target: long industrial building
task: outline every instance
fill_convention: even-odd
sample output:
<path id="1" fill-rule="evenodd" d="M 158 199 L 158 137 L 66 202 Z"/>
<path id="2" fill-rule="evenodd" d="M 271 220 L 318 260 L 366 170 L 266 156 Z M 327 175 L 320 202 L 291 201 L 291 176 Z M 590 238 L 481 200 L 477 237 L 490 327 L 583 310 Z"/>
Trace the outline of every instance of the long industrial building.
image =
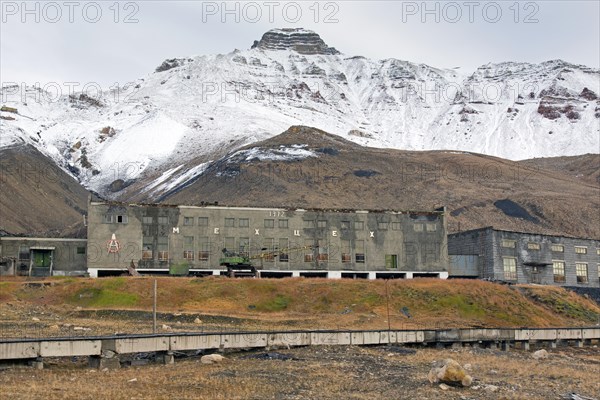
<path id="1" fill-rule="evenodd" d="M 321 210 L 272 208 L 231 207 L 214 205 L 190 206 L 129 204 L 91 201 L 88 207 L 88 271 L 91 276 L 99 276 L 125 270 L 132 261 L 138 271 L 166 272 L 173 266 L 188 264 L 191 274 L 224 274 L 219 262 L 224 250 L 249 256 L 263 277 L 302 276 L 377 278 L 447 277 L 447 235 L 444 209 L 424 212 L 400 211 Z M 255 257 L 266 252 L 272 254 L 265 257 Z"/>
<path id="2" fill-rule="evenodd" d="M 487 227 L 448 235 L 448 252 L 451 263 L 451 277 L 479 278 L 512 283 L 529 283 L 576 287 L 600 287 L 600 241 L 591 239 L 549 235 L 501 230 Z"/>

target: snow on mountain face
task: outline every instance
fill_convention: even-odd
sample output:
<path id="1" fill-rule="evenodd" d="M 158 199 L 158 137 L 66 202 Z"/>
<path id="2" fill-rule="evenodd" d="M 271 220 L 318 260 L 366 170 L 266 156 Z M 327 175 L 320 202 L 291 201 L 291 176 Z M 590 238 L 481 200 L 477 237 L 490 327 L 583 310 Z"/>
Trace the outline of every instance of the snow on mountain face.
<path id="1" fill-rule="evenodd" d="M 150 75 L 123 88 L 97 93 L 79 93 L 55 98 L 35 87 L 2 87 L 2 102 L 0 146 L 30 143 L 52 158 L 89 188 L 111 197 L 117 197 L 119 188 L 140 180 L 147 181 L 149 195 L 173 189 L 167 185 L 155 183 L 168 171 L 173 171 L 166 179 L 176 180 L 182 184 L 202 173 L 192 168 L 249 144 L 281 133 L 292 125 L 308 125 L 336 134 L 363 145 L 414 150 L 446 149 L 472 151 L 512 159 L 581 154 L 600 151 L 600 71 L 558 60 L 535 64 L 509 62 L 484 65 L 471 74 L 393 59 L 376 61 L 360 57 L 349 57 L 326 45 L 316 33 L 302 29 L 279 29 L 268 32 L 248 50 L 214 55 L 166 60 Z"/>

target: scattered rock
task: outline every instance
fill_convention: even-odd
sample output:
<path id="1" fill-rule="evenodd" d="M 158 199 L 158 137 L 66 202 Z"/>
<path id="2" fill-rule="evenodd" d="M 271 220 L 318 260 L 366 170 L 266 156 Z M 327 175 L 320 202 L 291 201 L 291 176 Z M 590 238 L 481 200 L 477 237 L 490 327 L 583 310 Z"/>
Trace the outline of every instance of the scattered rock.
<path id="1" fill-rule="evenodd" d="M 447 385 L 443 383 L 439 385 L 439 388 L 442 390 L 446 391 L 450 389 L 450 386 Z"/>
<path id="2" fill-rule="evenodd" d="M 53 331 L 57 331 L 61 328 L 57 325 L 51 325 L 49 328 L 49 330 Z"/>
<path id="3" fill-rule="evenodd" d="M 165 324 L 164 323 L 161 327 L 162 330 L 172 330 L 172 327 Z"/>
<path id="4" fill-rule="evenodd" d="M 467 387 L 471 385 L 473 380 L 471 376 L 467 374 L 464 368 L 459 363 L 452 359 L 446 359 L 446 360 L 439 362 L 440 366 L 431 369 L 428 375 L 428 380 L 432 383 L 444 383 L 453 386 L 458 386 Z"/>
<path id="5" fill-rule="evenodd" d="M 37 322 L 41 321 L 40 320 L 39 318 L 35 317 L 34 318 L 33 316 L 32 321 Z"/>
<path id="6" fill-rule="evenodd" d="M 194 321 L 194 324 L 202 324 L 202 321 L 198 318 L 197 317 Z"/>
<path id="7" fill-rule="evenodd" d="M 547 351 L 543 349 L 537 351 L 532 354 L 532 357 L 537 360 L 542 359 L 547 359 L 549 355 Z"/>
<path id="8" fill-rule="evenodd" d="M 218 354 L 209 354 L 211 355 L 206 355 L 201 357 L 201 360 L 200 360 L 202 364 L 213 364 L 222 362 L 222 361 L 226 358 Z"/>
<path id="9" fill-rule="evenodd" d="M 134 378 L 129 380 L 126 382 L 132 383 L 133 382 L 137 382 L 137 378 Z"/>
<path id="10" fill-rule="evenodd" d="M 483 388 L 486 391 L 491 393 L 496 392 L 500 389 L 498 388 L 500 387 L 493 385 L 489 384 L 491 385 L 484 385 Z"/>
<path id="11" fill-rule="evenodd" d="M 465 364 L 464 363 L 463 367 L 465 370 L 470 371 L 472 369 L 472 365 L 469 363 Z"/>

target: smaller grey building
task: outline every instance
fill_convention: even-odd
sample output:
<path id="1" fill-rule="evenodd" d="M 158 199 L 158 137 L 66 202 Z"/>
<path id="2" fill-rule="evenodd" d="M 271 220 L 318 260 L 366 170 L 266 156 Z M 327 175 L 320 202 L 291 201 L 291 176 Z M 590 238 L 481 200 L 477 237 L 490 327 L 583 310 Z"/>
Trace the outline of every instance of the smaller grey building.
<path id="1" fill-rule="evenodd" d="M 449 277 L 478 278 L 518 283 L 532 283 L 565 286 L 592 287 L 600 288 L 600 241 L 592 239 L 548 235 L 500 230 L 492 227 L 477 229 L 448 235 L 448 251 L 450 262 Z"/>
<path id="2" fill-rule="evenodd" d="M 72 238 L 43 238 L 21 237 L 0 237 L 0 275 L 43 276 L 72 276 L 85 275 L 87 271 L 87 240 Z"/>

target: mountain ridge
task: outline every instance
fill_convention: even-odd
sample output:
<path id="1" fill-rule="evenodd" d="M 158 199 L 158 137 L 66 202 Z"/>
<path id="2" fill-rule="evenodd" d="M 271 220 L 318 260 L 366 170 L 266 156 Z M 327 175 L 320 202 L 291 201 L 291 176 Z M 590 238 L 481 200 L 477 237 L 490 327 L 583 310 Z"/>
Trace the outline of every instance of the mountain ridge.
<path id="1" fill-rule="evenodd" d="M 27 87 L 6 87 L 2 89 L 3 102 L 0 147 L 20 143 L 32 145 L 88 188 L 110 198 L 119 199 L 120 189 L 136 183 L 151 184 L 156 175 L 172 171 L 175 179 L 185 179 L 177 171 L 202 170 L 202 166 L 246 145 L 270 138 L 294 125 L 314 126 L 362 145 L 396 149 L 472 151 L 512 159 L 585 154 L 600 147 L 600 70 L 556 60 L 536 64 L 508 62 L 483 65 L 471 74 L 393 59 L 372 60 L 359 56 L 348 56 L 333 50 L 316 33 L 306 30 L 274 30 L 266 33 L 252 49 L 222 54 L 165 60 L 153 73 L 122 88 L 105 91 L 96 97 L 86 93 L 75 93 L 52 99 L 42 89 Z"/>

